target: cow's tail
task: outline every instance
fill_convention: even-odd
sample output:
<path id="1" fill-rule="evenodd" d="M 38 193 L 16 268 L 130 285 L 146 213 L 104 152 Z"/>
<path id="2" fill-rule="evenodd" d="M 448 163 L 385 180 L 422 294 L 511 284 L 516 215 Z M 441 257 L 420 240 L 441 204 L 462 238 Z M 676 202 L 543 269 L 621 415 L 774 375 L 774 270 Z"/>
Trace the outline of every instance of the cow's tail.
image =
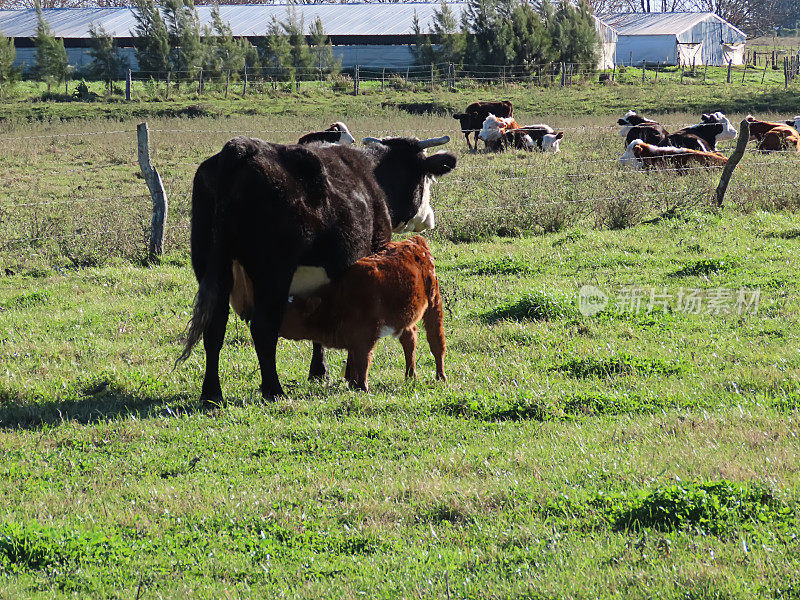
<path id="1" fill-rule="evenodd" d="M 235 169 L 235 162 L 240 156 L 239 148 L 231 145 L 238 140 L 231 140 L 220 153 L 201 164 L 194 178 L 192 196 L 191 245 L 192 266 L 198 283 L 198 289 L 194 302 L 193 313 L 186 330 L 184 348 L 175 363 L 176 366 L 185 361 L 202 337 L 212 318 L 225 282 L 230 281 L 232 265 L 232 254 L 227 229 L 227 208 L 221 205 L 220 189 L 229 189 L 226 175 Z"/>

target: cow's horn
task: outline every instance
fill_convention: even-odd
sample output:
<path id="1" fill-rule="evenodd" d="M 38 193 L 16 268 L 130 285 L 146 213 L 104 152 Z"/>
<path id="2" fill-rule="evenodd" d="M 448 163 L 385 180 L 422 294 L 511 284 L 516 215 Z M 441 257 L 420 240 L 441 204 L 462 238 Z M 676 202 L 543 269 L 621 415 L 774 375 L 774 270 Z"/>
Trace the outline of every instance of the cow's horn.
<path id="1" fill-rule="evenodd" d="M 380 139 L 372 137 L 366 137 L 362 139 L 362 144 L 366 145 L 375 143 L 382 144 L 382 142 Z"/>
<path id="2" fill-rule="evenodd" d="M 450 137 L 446 135 L 438 138 L 433 138 L 419 141 L 418 144 L 419 148 L 422 149 L 433 147 L 446 144 L 450 141 Z"/>

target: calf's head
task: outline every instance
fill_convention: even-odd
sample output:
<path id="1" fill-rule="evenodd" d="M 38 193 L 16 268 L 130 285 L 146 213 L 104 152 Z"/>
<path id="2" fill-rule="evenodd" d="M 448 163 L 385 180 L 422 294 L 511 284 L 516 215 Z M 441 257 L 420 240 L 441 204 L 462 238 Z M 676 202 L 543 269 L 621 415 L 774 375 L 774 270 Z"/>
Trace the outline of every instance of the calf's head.
<path id="1" fill-rule="evenodd" d="M 636 139 L 629 143 L 624 154 L 619 159 L 619 163 L 624 166 L 640 167 L 642 163 L 641 158 L 643 146 L 644 142 L 640 139 Z"/>
<path id="2" fill-rule="evenodd" d="M 800 115 L 798 115 L 791 119 L 786 121 L 786 124 L 791 126 L 795 128 L 796 130 L 800 131 Z"/>
<path id="3" fill-rule="evenodd" d="M 556 153 L 560 151 L 559 145 L 564 136 L 564 132 L 559 132 L 552 134 L 544 134 L 542 141 L 542 150 L 545 152 L 549 152 Z"/>
<path id="4" fill-rule="evenodd" d="M 362 141 L 367 147 L 367 151 L 372 154 L 376 163 L 374 174 L 385 195 L 394 233 L 409 232 L 420 232 L 435 227 L 434 213 L 430 203 L 430 186 L 437 176 L 441 176 L 453 170 L 458 162 L 454 153 L 440 152 L 427 157 L 425 149 L 445 144 L 451 139 L 447 136 L 424 140 L 413 138 L 366 138 Z"/>

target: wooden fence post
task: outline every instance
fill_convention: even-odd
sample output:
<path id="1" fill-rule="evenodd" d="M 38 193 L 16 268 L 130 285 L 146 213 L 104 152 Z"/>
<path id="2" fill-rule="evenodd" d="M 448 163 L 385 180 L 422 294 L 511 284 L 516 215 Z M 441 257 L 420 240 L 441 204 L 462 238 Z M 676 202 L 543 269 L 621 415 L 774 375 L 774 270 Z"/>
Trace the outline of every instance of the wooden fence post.
<path id="1" fill-rule="evenodd" d="M 732 60 L 729 60 L 727 74 L 727 83 L 730 84 L 731 82 L 731 76 L 732 64 Z"/>
<path id="2" fill-rule="evenodd" d="M 749 140 L 749 121 L 743 120 L 740 125 L 739 136 L 736 147 L 723 169 L 716 191 L 715 205 L 720 208 L 723 206 L 724 198 L 730 178 L 735 168 L 745 152 L 746 147 Z"/>
<path id="3" fill-rule="evenodd" d="M 138 158 L 140 168 L 149 189 L 152 200 L 153 211 L 148 252 L 148 261 L 155 262 L 163 253 L 163 248 L 165 229 L 168 211 L 168 204 L 166 195 L 160 175 L 151 164 L 149 150 L 149 135 L 147 123 L 142 123 L 137 126 Z"/>
<path id="4" fill-rule="evenodd" d="M 248 79 L 247 72 L 247 67 L 245 64 L 243 78 L 242 96 L 243 98 L 246 96 L 247 88 L 247 83 Z"/>
<path id="5" fill-rule="evenodd" d="M 169 93 L 171 81 L 171 71 L 167 71 L 166 86 L 166 98 L 168 101 L 169 97 Z"/>
<path id="6" fill-rule="evenodd" d="M 765 60 L 765 62 L 764 69 L 762 73 L 761 84 L 762 86 L 764 83 L 765 75 L 767 70 L 768 64 L 768 60 Z"/>
<path id="7" fill-rule="evenodd" d="M 202 94 L 203 90 L 203 82 L 204 84 L 203 77 L 204 73 L 202 67 L 199 72 L 198 93 L 198 94 Z"/>
<path id="8" fill-rule="evenodd" d="M 748 64 L 745 60 L 743 71 L 742 84 L 743 85 L 745 84 L 745 80 L 747 69 Z"/>
<path id="9" fill-rule="evenodd" d="M 132 90 L 132 78 L 131 69 L 127 69 L 126 79 L 125 98 L 128 102 L 131 100 Z"/>
<path id="10" fill-rule="evenodd" d="M 642 63 L 642 84 L 645 84 L 646 80 L 646 62 L 643 58 Z"/>
<path id="11" fill-rule="evenodd" d="M 230 70 L 229 68 L 226 72 L 226 83 L 225 88 L 224 97 L 226 100 L 228 96 L 228 92 L 230 81 Z"/>
<path id="12" fill-rule="evenodd" d="M 386 72 L 385 66 L 382 70 L 381 89 L 382 94 L 385 90 L 385 70 Z"/>
<path id="13" fill-rule="evenodd" d="M 431 63 L 430 68 L 430 89 L 432 93 L 434 90 L 434 65 L 435 64 Z"/>
<path id="14" fill-rule="evenodd" d="M 359 91 L 359 65 L 355 65 L 354 68 L 354 75 L 353 79 L 354 87 L 354 95 L 358 95 Z"/>

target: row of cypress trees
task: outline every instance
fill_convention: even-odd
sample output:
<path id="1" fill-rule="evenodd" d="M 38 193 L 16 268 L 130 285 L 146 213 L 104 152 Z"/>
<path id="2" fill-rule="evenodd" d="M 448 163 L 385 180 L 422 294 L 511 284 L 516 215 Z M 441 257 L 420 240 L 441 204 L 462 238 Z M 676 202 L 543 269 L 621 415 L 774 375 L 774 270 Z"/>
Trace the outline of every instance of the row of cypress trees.
<path id="1" fill-rule="evenodd" d="M 212 23 L 201 28 L 193 0 L 164 0 L 160 7 L 156 7 L 154 0 L 135 0 L 134 12 L 136 21 L 135 51 L 140 70 L 163 74 L 173 72 L 176 79 L 194 77 L 201 68 L 207 76 L 219 75 L 226 71 L 238 74 L 245 67 L 271 67 L 279 74 L 291 77 L 303 72 L 322 70 L 326 73 L 338 72 L 341 66 L 333 53 L 333 49 L 319 18 L 308 28 L 312 44 L 307 44 L 305 23 L 290 4 L 285 20 L 272 19 L 264 42 L 256 47 L 246 39 L 234 37 L 231 27 L 222 20 L 218 6 L 212 7 Z M 49 90 L 52 84 L 68 80 L 71 70 L 63 40 L 53 36 L 40 8 L 37 3 L 36 63 L 32 75 L 46 82 Z M 92 41 L 90 52 L 93 61 L 84 74 L 110 82 L 120 77 L 127 64 L 121 57 L 114 38 L 101 26 L 92 25 L 89 30 Z M 20 76 L 19 70 L 12 67 L 17 53 L 11 40 L 0 35 L 0 87 Z"/>
<path id="2" fill-rule="evenodd" d="M 595 28 L 591 8 L 586 0 L 579 0 L 577 6 L 568 0 L 560 0 L 555 7 L 550 0 L 541 0 L 536 6 L 525 0 L 470 0 L 460 23 L 443 0 L 440 8 L 434 11 L 433 36 L 422 34 L 422 28 L 416 15 L 414 20 L 415 38 L 415 59 L 418 64 L 447 63 L 474 65 L 512 65 L 531 68 L 548 63 L 579 63 L 590 67 L 597 63 L 600 40 Z"/>

